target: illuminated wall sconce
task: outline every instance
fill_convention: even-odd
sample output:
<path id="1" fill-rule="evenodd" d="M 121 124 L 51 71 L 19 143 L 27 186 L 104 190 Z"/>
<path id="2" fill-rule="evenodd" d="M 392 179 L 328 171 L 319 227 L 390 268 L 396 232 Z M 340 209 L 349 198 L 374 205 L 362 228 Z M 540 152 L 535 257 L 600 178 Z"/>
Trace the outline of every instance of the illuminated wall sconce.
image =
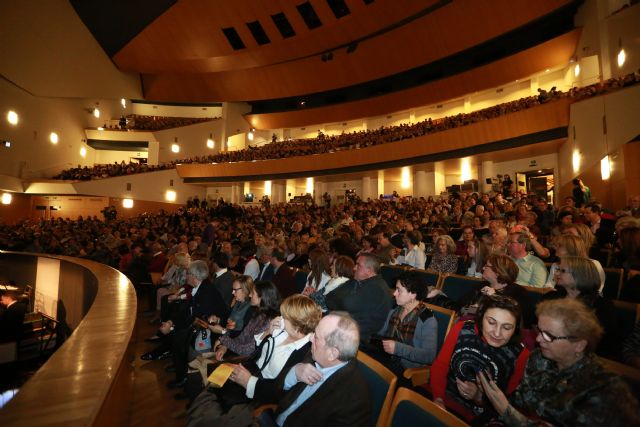
<path id="1" fill-rule="evenodd" d="M 123 108 L 126 108 L 126 100 L 125 98 L 121 98 L 121 101 L 120 101 Z"/>
<path id="2" fill-rule="evenodd" d="M 93 110 L 93 112 L 92 112 L 95 118 L 100 118 L 100 111 L 97 105 L 99 104 L 97 103 L 96 102 L 96 106 Z"/>
<path id="3" fill-rule="evenodd" d="M 306 193 L 313 194 L 314 184 L 314 178 L 312 177 L 308 177 L 310 178 L 306 178 Z"/>
<path id="4" fill-rule="evenodd" d="M 123 208 L 125 208 L 129 209 L 133 207 L 134 203 L 134 201 L 133 200 L 129 198 L 126 198 L 122 200 L 122 204 Z"/>
<path id="5" fill-rule="evenodd" d="M 462 159 L 461 160 L 461 179 L 463 182 L 471 179 L 471 166 L 468 158 L 464 158 Z"/>
<path id="6" fill-rule="evenodd" d="M 624 64 L 626 60 L 626 55 L 625 50 L 621 48 L 617 56 L 617 61 L 618 67 L 622 67 Z"/>
<path id="7" fill-rule="evenodd" d="M 268 180 L 267 179 L 264 183 L 264 194 L 268 196 L 271 196 L 272 192 L 272 181 Z"/>
<path id="8" fill-rule="evenodd" d="M 17 125 L 19 120 L 18 114 L 15 111 L 11 110 L 7 113 L 7 121 L 12 125 Z"/>
<path id="9" fill-rule="evenodd" d="M 210 132 L 210 135 L 208 139 L 207 140 L 206 144 L 209 149 L 213 149 L 215 145 L 212 134 Z"/>
<path id="10" fill-rule="evenodd" d="M 175 202 L 177 197 L 177 195 L 175 191 L 173 190 L 167 190 L 165 194 L 165 200 L 169 201 L 170 202 Z"/>
<path id="11" fill-rule="evenodd" d="M 410 187 L 410 168 L 408 167 L 402 167 L 401 172 L 401 188 L 406 189 Z"/>
<path id="12" fill-rule="evenodd" d="M 602 180 L 607 180 L 610 178 L 611 168 L 609 156 L 608 155 L 603 158 L 602 158 L 600 163 L 601 169 L 601 174 Z"/>
<path id="13" fill-rule="evenodd" d="M 174 138 L 174 142 L 171 146 L 171 151 L 174 153 L 179 153 L 180 149 L 180 147 L 178 144 L 178 138 L 176 137 Z"/>
<path id="14" fill-rule="evenodd" d="M 85 147 L 81 147 L 80 152 L 81 157 L 86 157 L 87 151 Z"/>
<path id="15" fill-rule="evenodd" d="M 49 138 L 51 143 L 55 145 L 56 144 L 59 142 L 59 138 L 56 132 L 51 132 Z"/>
<path id="16" fill-rule="evenodd" d="M 11 204 L 12 200 L 12 195 L 9 193 L 3 193 L 1 197 L 1 202 L 3 205 L 7 205 Z"/>
<path id="17" fill-rule="evenodd" d="M 580 152 L 576 149 L 574 149 L 572 155 L 572 162 L 573 172 L 575 173 L 579 171 L 580 169 L 581 157 Z"/>
<path id="18" fill-rule="evenodd" d="M 580 65 L 577 63 L 574 68 L 574 76 L 577 77 L 580 75 L 580 70 L 581 72 Z"/>
<path id="19" fill-rule="evenodd" d="M 247 135 L 247 136 L 249 140 L 249 141 L 253 141 L 254 139 L 254 133 L 252 129 Z"/>
<path id="20" fill-rule="evenodd" d="M 622 67 L 624 64 L 626 60 L 626 53 L 622 46 L 622 41 L 620 37 L 619 39 L 619 51 L 617 55 L 617 63 L 618 67 Z"/>

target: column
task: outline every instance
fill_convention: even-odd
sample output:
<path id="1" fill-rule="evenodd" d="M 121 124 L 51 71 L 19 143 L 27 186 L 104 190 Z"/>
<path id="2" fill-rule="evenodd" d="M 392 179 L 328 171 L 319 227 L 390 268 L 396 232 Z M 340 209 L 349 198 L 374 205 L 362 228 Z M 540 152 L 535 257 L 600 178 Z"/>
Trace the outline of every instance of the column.
<path id="1" fill-rule="evenodd" d="M 244 198 L 241 198 L 242 193 L 242 189 L 241 184 L 237 183 L 233 183 L 231 187 L 231 203 L 237 204 L 244 200 Z"/>
<path id="2" fill-rule="evenodd" d="M 441 192 L 446 191 L 445 174 L 445 168 L 443 162 L 435 162 L 434 167 L 434 195 L 439 196 Z"/>
<path id="3" fill-rule="evenodd" d="M 312 195 L 316 204 L 321 205 L 323 204 L 323 201 L 322 197 L 324 194 L 326 190 L 326 183 L 320 181 L 316 178 L 315 180 L 314 178 L 314 191 Z"/>
<path id="4" fill-rule="evenodd" d="M 288 179 L 286 180 L 285 195 L 285 201 L 288 202 L 294 197 L 298 195 L 296 191 L 296 180 L 294 179 Z"/>
<path id="5" fill-rule="evenodd" d="M 376 199 L 381 194 L 385 194 L 385 177 L 384 170 L 378 170 L 377 173 L 377 182 L 376 195 Z"/>
<path id="6" fill-rule="evenodd" d="M 492 184 L 487 184 L 486 180 L 494 178 L 494 165 L 493 161 L 483 161 L 479 168 L 478 174 L 479 184 L 479 191 L 484 192 L 482 193 L 487 193 L 491 192 L 492 188 Z"/>
<path id="7" fill-rule="evenodd" d="M 281 203 L 285 203 L 287 200 L 285 191 L 286 189 L 286 185 L 285 181 L 281 180 L 273 180 L 271 186 L 271 194 L 270 198 L 273 204 Z"/>
<path id="8" fill-rule="evenodd" d="M 418 198 L 423 197 L 427 197 L 432 194 L 427 186 L 427 173 L 423 166 L 414 167 L 413 184 L 413 197 Z"/>

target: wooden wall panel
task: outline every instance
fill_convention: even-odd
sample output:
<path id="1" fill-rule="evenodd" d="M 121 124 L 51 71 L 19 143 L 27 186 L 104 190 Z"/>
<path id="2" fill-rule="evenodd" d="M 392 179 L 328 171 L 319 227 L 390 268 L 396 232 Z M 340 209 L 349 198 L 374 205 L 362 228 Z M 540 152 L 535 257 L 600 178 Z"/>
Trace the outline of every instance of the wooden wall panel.
<path id="1" fill-rule="evenodd" d="M 263 175 L 266 180 L 271 175 L 286 173 L 297 173 L 307 176 L 326 169 L 354 167 L 398 160 L 409 160 L 415 157 L 462 149 L 560 127 L 567 127 L 569 120 L 569 101 L 567 98 L 497 118 L 412 139 L 365 148 L 318 155 L 293 157 L 274 160 L 215 164 L 185 164 L 177 166 L 178 174 L 183 178 L 210 177 L 235 177 Z"/>
<path id="2" fill-rule="evenodd" d="M 9 205 L 0 204 L 0 224 L 13 225 L 20 220 L 29 217 L 31 202 L 31 196 L 18 193 L 12 193 L 12 203 Z"/>
<path id="3" fill-rule="evenodd" d="M 219 56 L 215 48 L 192 52 L 194 46 L 202 45 L 208 31 L 202 30 L 203 36 L 189 43 L 179 41 L 176 32 L 165 29 L 180 27 L 161 20 L 169 19 L 164 16 L 115 56 L 115 60 L 122 70 L 142 72 L 146 99 L 181 101 L 187 102 L 259 100 L 301 95 L 345 87 L 392 75 L 435 61 L 485 42 L 531 22 L 569 3 L 569 0 L 551 0 L 543 2 L 533 2 L 525 0 L 495 0 L 489 8 L 485 3 L 470 0 L 452 2 L 433 12 L 382 34 L 360 42 L 355 52 L 346 55 L 345 48 L 335 49 L 358 39 L 358 34 L 370 34 L 368 22 L 379 22 L 378 29 L 391 26 L 400 20 L 397 13 L 404 8 L 394 4 L 395 11 L 373 16 L 368 11 L 380 10 L 377 5 L 363 12 L 367 18 L 360 26 L 355 16 L 347 17 L 314 30 L 309 36 L 296 36 L 281 42 Z M 326 62 L 320 60 L 320 54 L 333 49 L 334 60 Z M 208 20 L 205 25 L 215 39 L 220 31 Z M 199 24 L 197 19 L 184 33 L 197 33 Z M 241 34 L 246 31 L 245 21 L 240 20 L 235 27 Z M 163 46 L 163 55 L 156 55 L 158 46 Z M 427 7 L 426 2 L 409 2 L 415 4 Z M 167 14 L 180 10 L 180 3 Z M 287 17 L 298 15 L 295 11 Z"/>
<path id="4" fill-rule="evenodd" d="M 135 217 L 144 213 L 156 213 L 162 209 L 167 212 L 171 213 L 176 211 L 184 204 L 155 202 L 151 201 L 135 200 L 133 208 L 128 209 L 122 208 L 122 199 L 116 198 L 110 198 L 109 204 L 115 206 L 118 214 L 118 218 L 128 218 Z"/>
<path id="5" fill-rule="evenodd" d="M 311 124 L 341 122 L 366 117 L 372 117 L 423 106 L 449 99 L 453 99 L 471 93 L 504 84 L 536 73 L 544 69 L 566 64 L 573 55 L 580 33 L 578 29 L 540 45 L 499 61 L 444 79 L 407 90 L 395 92 L 391 94 L 363 100 L 317 108 L 277 113 L 246 115 L 247 120 L 255 129 L 273 129 L 303 127 Z"/>

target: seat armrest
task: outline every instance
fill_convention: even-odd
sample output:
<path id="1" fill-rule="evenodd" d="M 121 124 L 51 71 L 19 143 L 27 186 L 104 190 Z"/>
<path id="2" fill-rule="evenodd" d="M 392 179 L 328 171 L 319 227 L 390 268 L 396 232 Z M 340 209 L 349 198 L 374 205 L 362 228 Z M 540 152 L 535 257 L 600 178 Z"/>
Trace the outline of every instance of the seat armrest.
<path id="1" fill-rule="evenodd" d="M 413 387 L 417 386 L 427 384 L 430 378 L 430 366 L 421 366 L 423 367 L 411 368 L 405 369 L 403 373 L 404 378 L 411 380 Z"/>

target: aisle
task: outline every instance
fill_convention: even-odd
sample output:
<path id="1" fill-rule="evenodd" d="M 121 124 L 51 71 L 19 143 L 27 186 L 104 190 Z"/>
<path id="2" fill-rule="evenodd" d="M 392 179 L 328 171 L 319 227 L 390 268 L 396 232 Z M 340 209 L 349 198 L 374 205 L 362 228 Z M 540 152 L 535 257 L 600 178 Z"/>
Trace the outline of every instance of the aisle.
<path id="1" fill-rule="evenodd" d="M 141 313 L 147 307 L 142 303 L 137 317 L 135 333 L 136 342 L 134 346 L 135 358 L 133 363 L 134 371 L 134 384 L 131 398 L 132 404 L 131 426 L 150 426 L 167 427 L 182 426 L 184 421 L 178 414 L 184 410 L 186 404 L 184 400 L 176 401 L 173 397 L 177 391 L 168 389 L 165 384 L 175 378 L 173 373 L 165 373 L 165 367 L 170 364 L 170 360 L 156 361 L 142 361 L 139 356 L 154 348 L 156 344 L 146 343 L 144 339 L 150 337 L 156 331 L 156 326 L 148 323 L 149 318 L 143 317 Z"/>

